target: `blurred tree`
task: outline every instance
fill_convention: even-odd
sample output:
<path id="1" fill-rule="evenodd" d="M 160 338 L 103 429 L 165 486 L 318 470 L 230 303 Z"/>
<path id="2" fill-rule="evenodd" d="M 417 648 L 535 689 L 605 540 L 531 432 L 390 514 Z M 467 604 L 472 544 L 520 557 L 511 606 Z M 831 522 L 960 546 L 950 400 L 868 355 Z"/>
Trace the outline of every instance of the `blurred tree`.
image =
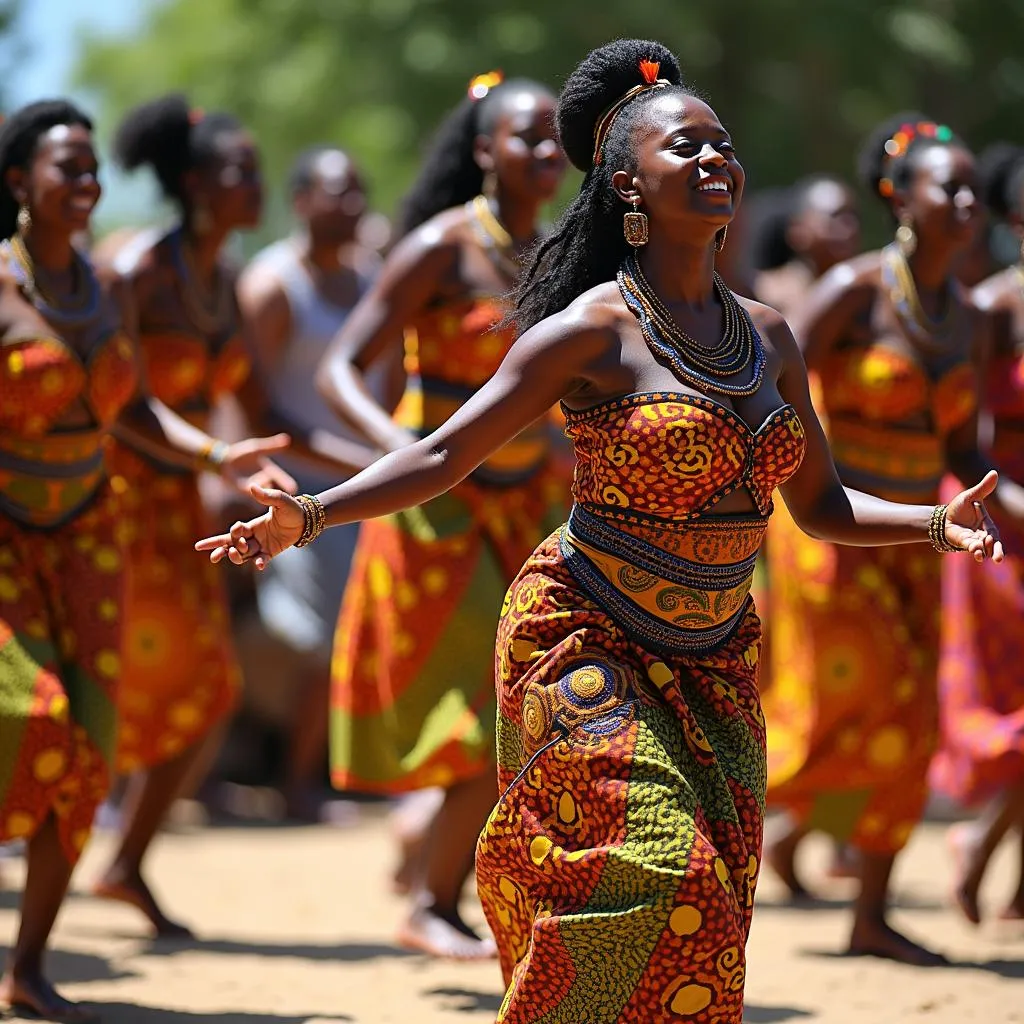
<path id="1" fill-rule="evenodd" d="M 556 89 L 585 51 L 617 35 L 654 36 L 677 50 L 689 78 L 709 96 L 732 130 L 754 187 L 785 183 L 812 169 L 851 174 L 860 137 L 875 121 L 899 109 L 920 108 L 949 123 L 976 145 L 1013 134 L 1024 99 L 1024 4 L 1017 0 L 907 0 L 866 4 L 863 0 L 738 0 L 716 5 L 660 0 L 514 0 L 157 0 L 135 38 L 89 38 L 79 69 L 79 80 L 99 94 L 106 127 L 133 102 L 171 88 L 184 88 L 198 106 L 232 109 L 252 127 L 263 147 L 270 180 L 278 183 L 295 151 L 313 142 L 333 140 L 351 149 L 367 170 L 377 206 L 389 212 L 413 173 L 420 147 L 444 111 L 461 96 L 470 75 L 495 67 L 548 82 Z"/>
<path id="2" fill-rule="evenodd" d="M 0 0 L 0 110 L 6 110 L 9 97 L 5 84 L 13 79 L 17 72 L 19 62 L 25 59 L 25 46 L 18 29 L 18 16 L 22 7 L 22 0 Z"/>

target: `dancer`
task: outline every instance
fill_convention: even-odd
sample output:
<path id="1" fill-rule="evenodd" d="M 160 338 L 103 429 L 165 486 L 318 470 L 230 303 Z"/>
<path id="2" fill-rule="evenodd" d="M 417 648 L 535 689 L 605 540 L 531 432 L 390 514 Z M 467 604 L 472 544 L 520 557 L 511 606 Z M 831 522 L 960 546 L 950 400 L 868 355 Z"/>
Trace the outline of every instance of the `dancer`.
<path id="1" fill-rule="evenodd" d="M 828 175 L 815 175 L 803 179 L 779 195 L 770 197 L 772 205 L 759 222 L 754 240 L 755 288 L 758 299 L 789 317 L 800 307 L 813 283 L 836 264 L 852 258 L 860 251 L 860 220 L 854 191 L 841 179 Z"/>
<path id="2" fill-rule="evenodd" d="M 795 869 L 795 851 L 806 829 L 821 828 L 856 849 L 861 888 L 856 901 L 849 950 L 927 966 L 944 960 L 891 928 L 886 915 L 892 865 L 922 815 L 927 796 L 927 773 L 936 742 L 939 565 L 921 549 L 879 551 L 840 548 L 807 538 L 784 513 L 773 523 L 768 554 L 772 585 L 771 686 L 762 694 L 770 731 L 768 803 L 787 810 L 784 828 L 768 837 L 766 857 L 795 894 L 803 890 Z M 810 369 L 818 374 L 831 447 L 843 482 L 880 497 L 927 502 L 937 500 L 944 471 L 969 480 L 989 467 L 977 448 L 977 386 L 972 358 L 984 323 L 951 274 L 957 256 L 971 244 L 978 216 L 973 156 L 948 128 L 916 115 L 905 115 L 882 125 L 866 143 L 859 165 L 866 184 L 888 205 L 898 226 L 896 243 L 833 269 L 814 290 L 793 323 Z M 1003 479 L 995 500 L 1017 515 L 1024 506 L 1021 489 Z"/>
<path id="3" fill-rule="evenodd" d="M 983 809 L 977 819 L 951 829 L 950 840 L 957 866 L 955 901 L 970 922 L 980 923 L 978 894 L 990 857 L 1008 830 L 1016 830 L 1020 873 L 1017 889 L 1000 915 L 1005 918 L 1024 919 L 1024 687 L 1019 676 L 1024 642 L 1020 632 L 1024 614 L 1024 533 L 1005 517 L 1000 528 L 1009 533 L 1012 558 L 977 573 L 963 573 L 957 559 L 943 566 L 943 651 L 940 667 L 941 742 L 930 772 L 933 786 L 962 805 Z M 987 452 L 1006 474 L 1019 483 L 1024 480 L 1024 149 L 1004 144 L 985 152 L 979 161 L 985 202 L 992 214 L 1012 227 L 1022 244 L 1022 261 L 981 283 L 972 295 L 977 306 L 991 317 L 992 329 L 981 390 Z M 1003 620 L 1002 626 L 992 629 L 993 616 Z"/>
<path id="4" fill-rule="evenodd" d="M 358 227 L 367 205 L 361 176 L 350 157 L 340 149 L 321 145 L 305 152 L 295 161 L 290 178 L 291 200 L 300 233 L 273 244 L 256 255 L 239 279 L 239 302 L 255 371 L 243 391 L 248 417 L 266 430 L 284 430 L 292 438 L 289 451 L 279 464 L 295 477 L 302 491 L 321 491 L 354 467 L 363 468 L 373 460 L 373 451 L 338 433 L 337 418 L 315 387 L 315 373 L 331 342 L 366 289 L 380 262 L 376 255 L 356 243 Z M 322 551 L 291 550 L 275 562 L 256 590 L 263 627 L 291 650 L 294 676 L 278 681 L 295 695 L 283 790 L 287 815 L 296 820 L 319 820 L 320 802 L 315 795 L 327 763 L 330 662 L 333 637 L 358 528 L 355 524 L 333 532 Z"/>
<path id="5" fill-rule="evenodd" d="M 810 401 L 802 359 L 784 320 L 768 307 L 735 296 L 714 277 L 714 257 L 742 194 L 744 175 L 729 136 L 710 107 L 681 85 L 677 60 L 658 42 L 618 41 L 592 52 L 570 76 L 558 104 L 559 136 L 572 162 L 586 172 L 580 192 L 525 274 L 514 313 L 522 334 L 494 377 L 442 426 L 338 487 L 317 497 L 256 490 L 270 508 L 265 515 L 196 544 L 214 560 L 262 565 L 290 544 L 306 544 L 325 526 L 420 504 L 454 485 L 562 397 L 578 460 L 573 515 L 531 557 L 508 593 L 497 640 L 499 770 L 503 794 L 479 841 L 477 878 L 510 987 L 498 1019 L 516 1024 L 540 1019 L 666 1023 L 681 1018 L 739 1024 L 742 1016 L 746 940 L 759 864 L 764 778 L 764 723 L 757 698 L 758 620 L 748 598 L 751 568 L 778 484 L 794 516 L 815 535 L 850 544 L 900 544 L 928 539 L 942 550 L 969 549 L 976 560 L 1001 559 L 1002 549 L 980 501 L 997 483 L 993 473 L 945 506 L 893 504 L 841 487 Z"/>
<path id="6" fill-rule="evenodd" d="M 43 973 L 43 954 L 75 864 L 87 841 L 97 807 L 108 790 L 114 753 L 121 636 L 124 540 L 128 529 L 104 462 L 104 451 L 121 414 L 151 424 L 154 447 L 194 461 L 211 439 L 162 409 L 156 419 L 138 394 L 130 297 L 121 285 L 104 294 L 88 261 L 73 248 L 72 239 L 84 235 L 100 192 L 90 118 L 72 104 L 57 100 L 35 103 L 12 113 L 0 129 L 0 426 L 0 842 L 26 841 L 28 870 L 18 935 L 0 986 L 0 1006 L 54 1020 L 87 1021 L 96 1015 L 59 996 Z"/>
<path id="7" fill-rule="evenodd" d="M 229 631 L 227 599 L 222 580 L 191 558 L 186 539 L 205 522 L 195 462 L 169 461 L 153 450 L 146 430 L 125 431 L 111 458 L 116 482 L 121 485 L 133 532 L 127 556 L 126 619 L 119 711 L 117 771 L 131 777 L 122 805 L 122 838 L 117 852 L 95 887 L 94 894 L 134 904 L 148 919 L 158 935 L 187 937 L 190 929 L 166 917 L 142 875 L 142 860 L 202 748 L 202 741 L 233 709 L 240 680 Z M 127 115 L 114 138 L 115 157 L 125 170 L 150 166 L 168 199 L 177 205 L 182 220 L 170 232 L 138 235 L 114 258 L 113 273 L 130 290 L 137 308 L 143 372 L 152 395 L 200 429 L 216 403 L 239 389 L 250 367 L 241 339 L 232 275 L 222 260 L 222 249 L 232 231 L 256 227 L 261 213 L 261 187 L 257 151 L 247 131 L 229 114 L 193 112 L 182 95 L 170 95 L 139 106 Z M 226 456 L 241 457 L 248 473 L 258 471 L 262 457 L 289 444 L 286 434 L 230 446 L 218 441 L 204 451 L 207 468 L 216 469 Z M 292 490 L 292 479 L 270 465 L 265 474 Z"/>
<path id="8" fill-rule="evenodd" d="M 554 525 L 549 433 L 540 422 L 503 447 L 454 492 L 418 509 L 363 524 L 338 625 L 333 665 L 332 776 L 335 787 L 390 794 L 441 786 L 446 793 L 429 826 L 421 864 L 409 853 L 395 880 L 413 888 L 413 907 L 398 936 L 402 944 L 434 955 L 470 958 L 493 955 L 493 944 L 481 940 L 459 916 L 459 899 L 472 866 L 475 841 L 495 799 L 493 650 L 491 640 L 505 591 L 529 552 Z M 519 255 L 537 242 L 539 209 L 557 192 L 565 163 L 555 139 L 553 95 L 537 83 L 484 74 L 471 82 L 469 95 L 446 119 L 404 204 L 400 230 L 403 236 L 370 292 L 350 316 L 321 371 L 321 384 L 330 403 L 375 446 L 390 452 L 427 435 L 492 375 L 513 341 L 500 298 L 517 280 Z M 363 371 L 400 344 L 403 336 L 410 382 L 394 419 L 367 392 Z"/>

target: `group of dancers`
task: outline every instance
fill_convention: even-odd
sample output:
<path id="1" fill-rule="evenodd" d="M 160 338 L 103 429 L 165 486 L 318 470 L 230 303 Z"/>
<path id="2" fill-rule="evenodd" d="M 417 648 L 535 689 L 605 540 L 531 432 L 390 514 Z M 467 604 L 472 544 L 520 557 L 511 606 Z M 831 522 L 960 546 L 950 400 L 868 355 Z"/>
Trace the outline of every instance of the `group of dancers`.
<path id="1" fill-rule="evenodd" d="M 30 104 L 0 126 L 0 762 L 0 842 L 23 841 L 27 868 L 19 931 L 0 989 L 0 1000 L 51 1020 L 88 1021 L 92 1012 L 58 995 L 44 972 L 44 948 L 99 806 L 117 776 L 127 776 L 120 843 L 93 891 L 140 907 L 159 935 L 189 936 L 155 901 L 141 870 L 152 839 L 237 701 L 240 678 L 221 561 L 256 568 L 261 615 L 296 651 L 295 799 L 307 770 L 315 772 L 330 703 L 330 766 L 335 787 L 369 793 L 439 792 L 395 876 L 410 898 L 399 942 L 437 956 L 499 959 L 507 988 L 499 1021 L 742 1021 L 746 937 L 763 856 L 799 898 L 798 842 L 814 828 L 833 834 L 844 868 L 859 879 L 849 951 L 926 965 L 943 959 L 894 930 L 886 917 L 890 873 L 934 786 L 983 813 L 955 833 L 959 907 L 976 922 L 985 864 L 1006 832 L 1024 829 L 1024 697 L 1012 657 L 1024 604 L 1018 545 L 1024 508 L 1024 270 L 962 283 L 984 209 L 1024 237 L 1024 152 L 1005 146 L 983 168 L 951 128 L 913 113 L 881 126 L 864 145 L 860 175 L 893 215 L 894 243 L 859 255 L 855 198 L 843 181 L 814 177 L 792 188 L 751 282 L 728 239 L 745 187 L 737 144 L 661 43 L 620 39 L 588 54 L 556 96 L 541 82 L 480 74 L 436 134 L 382 263 L 357 242 L 367 197 L 359 170 L 342 150 L 324 145 L 301 155 L 289 186 L 300 230 L 234 273 L 223 252 L 231 233 L 257 226 L 262 194 L 257 144 L 241 122 L 170 95 L 135 108 L 116 131 L 115 158 L 126 169 L 149 167 L 179 214 L 171 230 L 128 232 L 80 250 L 100 190 L 91 119 L 65 100 Z M 268 510 L 212 536 L 199 478 L 206 473 Z M 539 224 L 569 162 L 584 173 L 578 192 L 550 231 Z M 491 938 L 466 925 L 458 906 L 473 864 Z M 764 635 L 751 593 L 759 560 L 764 570 Z M 764 843 L 765 808 L 782 810 Z M 1005 912 L 1024 917 L 1022 889 Z"/>

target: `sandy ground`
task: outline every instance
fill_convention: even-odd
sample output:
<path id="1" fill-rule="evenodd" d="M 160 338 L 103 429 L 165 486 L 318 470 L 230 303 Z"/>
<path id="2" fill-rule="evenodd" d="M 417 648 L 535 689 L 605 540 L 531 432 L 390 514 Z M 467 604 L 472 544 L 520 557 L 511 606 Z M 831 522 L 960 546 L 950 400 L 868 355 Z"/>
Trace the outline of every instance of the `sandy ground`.
<path id="1" fill-rule="evenodd" d="M 51 970 L 68 995 L 100 1007 L 108 1024 L 271 1024 L 493 1022 L 501 997 L 497 966 L 435 963 L 397 950 L 389 941 L 403 908 L 386 887 L 392 852 L 384 819 L 372 807 L 348 828 L 225 828 L 167 833 L 154 851 L 150 872 L 170 909 L 194 925 L 201 938 L 193 944 L 151 942 L 132 909 L 98 902 L 84 893 L 109 845 L 109 836 L 99 836 L 84 860 L 54 938 Z M 898 922 L 953 956 L 957 967 L 927 972 L 876 961 L 842 959 L 848 890 L 833 882 L 814 909 L 796 910 L 782 905 L 779 886 L 766 876 L 750 944 L 747 1021 L 753 1024 L 927 1021 L 931 1024 L 1024 1021 L 1024 930 L 993 924 L 974 932 L 946 904 L 950 873 L 940 825 L 921 829 L 900 866 Z M 6 886 L 0 893 L 0 940 L 13 936 L 19 863 L 0 863 Z M 986 893 L 989 906 L 1010 892 L 1013 882 L 1011 850 L 1001 850 Z M 825 855 L 821 842 L 805 852 L 811 880 Z"/>

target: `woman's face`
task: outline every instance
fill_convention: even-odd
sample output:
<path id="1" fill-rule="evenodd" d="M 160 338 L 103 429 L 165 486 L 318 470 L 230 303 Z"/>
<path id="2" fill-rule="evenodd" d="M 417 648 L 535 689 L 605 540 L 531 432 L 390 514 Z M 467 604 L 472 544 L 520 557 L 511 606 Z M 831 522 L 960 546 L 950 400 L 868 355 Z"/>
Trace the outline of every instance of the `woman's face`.
<path id="1" fill-rule="evenodd" d="M 982 210 L 976 193 L 977 181 L 974 156 L 967 150 L 958 146 L 934 145 L 915 155 L 912 179 L 904 194 L 898 197 L 894 207 L 898 215 L 908 214 L 915 231 L 923 239 L 940 239 L 954 243 L 957 248 L 968 248 L 979 226 Z"/>
<path id="2" fill-rule="evenodd" d="M 60 125 L 52 128 L 39 138 L 34 154 L 26 170 L 12 169 L 10 183 L 19 202 L 28 204 L 33 225 L 70 235 L 88 230 L 91 213 L 100 199 L 101 189 L 98 179 L 98 163 L 90 131 L 81 125 Z"/>
<path id="3" fill-rule="evenodd" d="M 633 144 L 636 161 L 632 181 L 642 200 L 640 209 L 650 215 L 653 225 L 664 225 L 681 232 L 700 224 L 705 227 L 704 234 L 711 235 L 730 223 L 741 200 L 745 177 L 729 135 L 712 109 L 703 101 L 679 92 L 669 92 L 649 98 L 633 130 Z"/>
<path id="4" fill-rule="evenodd" d="M 504 195 L 550 201 L 556 194 L 565 174 L 566 162 L 558 142 L 555 124 L 556 99 L 542 91 L 524 90 L 501 96 L 501 110 L 491 136 L 480 143 L 482 154 L 481 164 L 485 170 L 493 170 Z"/>
<path id="5" fill-rule="evenodd" d="M 788 232 L 790 243 L 795 252 L 811 256 L 823 272 L 836 264 L 853 258 L 860 251 L 861 225 L 855 195 L 849 187 L 838 181 L 823 179 L 810 185 L 803 197 L 802 205 Z"/>
<path id="6" fill-rule="evenodd" d="M 193 207 L 203 207 L 222 230 L 251 229 L 259 225 L 262 213 L 263 189 L 259 153 L 250 135 L 242 130 L 221 134 L 217 140 L 215 159 L 195 174 L 190 192 Z"/>

